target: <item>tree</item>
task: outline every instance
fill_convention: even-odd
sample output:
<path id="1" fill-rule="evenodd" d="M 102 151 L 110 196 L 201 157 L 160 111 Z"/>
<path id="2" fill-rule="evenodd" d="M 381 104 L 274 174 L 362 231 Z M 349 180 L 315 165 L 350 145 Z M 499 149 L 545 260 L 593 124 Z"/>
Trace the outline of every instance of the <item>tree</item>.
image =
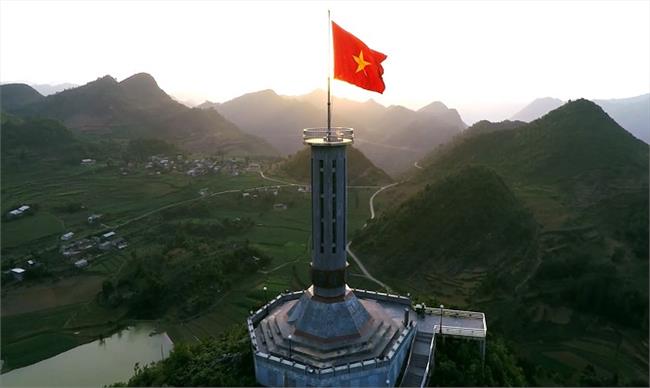
<path id="1" fill-rule="evenodd" d="M 143 366 L 136 365 L 134 376 L 130 378 L 127 384 L 117 383 L 112 386 L 256 386 L 251 347 L 245 326 L 240 325 L 232 328 L 218 338 L 211 338 L 197 344 L 188 345 L 182 343 L 175 346 L 166 359 Z"/>

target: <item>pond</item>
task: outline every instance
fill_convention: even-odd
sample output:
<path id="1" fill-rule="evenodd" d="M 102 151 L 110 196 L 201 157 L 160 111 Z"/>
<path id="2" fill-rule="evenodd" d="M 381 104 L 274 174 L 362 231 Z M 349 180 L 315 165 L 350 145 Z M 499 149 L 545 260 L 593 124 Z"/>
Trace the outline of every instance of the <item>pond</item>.
<path id="1" fill-rule="evenodd" d="M 124 330 L 107 338 L 82 345 L 53 357 L 28 366 L 10 371 L 0 376 L 0 384 L 4 387 L 66 387 L 91 386 L 98 387 L 120 381 L 125 382 L 133 375 L 134 364 L 138 362 L 142 365 L 167 357 L 174 344 L 165 333 L 152 334 L 154 327 L 147 325 L 138 325 Z"/>

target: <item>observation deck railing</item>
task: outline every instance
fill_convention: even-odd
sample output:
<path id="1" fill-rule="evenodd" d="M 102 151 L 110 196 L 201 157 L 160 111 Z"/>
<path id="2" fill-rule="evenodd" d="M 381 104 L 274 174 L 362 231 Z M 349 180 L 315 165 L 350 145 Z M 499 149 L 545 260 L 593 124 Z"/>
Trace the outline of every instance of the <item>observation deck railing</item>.
<path id="1" fill-rule="evenodd" d="M 354 128 L 338 127 L 333 127 L 328 130 L 328 128 L 309 128 L 303 129 L 303 143 L 311 145 L 335 145 L 348 144 L 354 141 Z"/>

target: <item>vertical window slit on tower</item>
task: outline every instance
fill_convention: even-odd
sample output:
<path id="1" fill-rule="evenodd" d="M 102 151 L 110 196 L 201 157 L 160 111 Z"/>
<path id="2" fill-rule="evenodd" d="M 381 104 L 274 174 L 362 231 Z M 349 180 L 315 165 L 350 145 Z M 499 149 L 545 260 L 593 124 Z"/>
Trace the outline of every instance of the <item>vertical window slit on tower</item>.
<path id="1" fill-rule="evenodd" d="M 319 160 L 319 190 L 320 194 L 323 194 L 324 190 L 323 184 L 324 178 L 324 173 L 323 168 L 324 170 L 323 160 Z"/>
<path id="2" fill-rule="evenodd" d="M 320 247 L 320 252 L 323 253 L 324 253 L 324 224 L 322 220 L 320 223 L 320 242 L 321 240 Z"/>
<path id="3" fill-rule="evenodd" d="M 310 184 L 313 185 L 314 181 L 313 177 L 314 173 L 314 160 L 312 156 L 311 160 L 310 179 Z M 316 245 L 315 238 L 315 234 L 313 229 L 312 231 L 312 237 L 311 246 L 312 250 L 314 250 Z M 313 228 L 314 222 L 314 209 L 313 202 L 311 208 L 312 230 Z M 312 189 L 313 191 L 313 186 Z"/>
<path id="4" fill-rule="evenodd" d="M 347 177 L 346 158 L 344 155 L 343 160 L 343 178 L 342 180 L 344 184 L 343 188 L 343 192 L 344 204 L 347 204 Z M 347 237 L 347 208 L 343 209 L 343 238 L 344 244 Z"/>
<path id="5" fill-rule="evenodd" d="M 319 207 L 320 229 L 320 241 L 319 239 L 320 252 L 323 253 L 324 251 L 324 225 L 323 221 L 324 215 L 324 197 L 323 199 L 324 191 L 324 162 L 321 158 L 319 161 Z"/>
<path id="6" fill-rule="evenodd" d="M 324 250 L 324 221 L 323 223 L 324 216 L 323 212 L 324 204 L 324 199 L 321 194 L 319 199 L 320 215 L 320 226 L 321 224 L 320 231 L 320 250 L 322 254 Z"/>
<path id="7" fill-rule="evenodd" d="M 336 223 L 337 215 L 337 195 L 336 197 L 337 189 L 337 183 L 336 158 L 332 162 L 332 222 L 332 226 L 331 224 L 332 230 L 332 253 L 336 253 L 337 243 Z"/>

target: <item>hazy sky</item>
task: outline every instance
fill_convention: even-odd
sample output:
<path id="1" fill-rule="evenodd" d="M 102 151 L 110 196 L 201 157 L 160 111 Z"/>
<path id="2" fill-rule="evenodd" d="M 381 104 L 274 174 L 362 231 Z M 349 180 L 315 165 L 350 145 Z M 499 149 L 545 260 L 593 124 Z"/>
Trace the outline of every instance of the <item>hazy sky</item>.
<path id="1" fill-rule="evenodd" d="M 352 87 L 338 81 L 333 83 L 334 94 L 360 100 L 373 98 L 384 104 L 401 104 L 415 109 L 437 99 L 465 111 L 521 104 L 537 97 L 551 96 L 565 99 L 581 97 L 594 98 L 628 97 L 650 91 L 650 1 L 614 2 L 515 1 L 415 2 L 308 2 L 202 2 L 53 1 L 35 2 L 2 0 L 0 4 L 0 78 L 2 82 L 22 80 L 34 83 L 85 83 L 108 73 L 120 80 L 136 72 L 149 72 L 164 90 L 182 99 L 223 101 L 247 92 L 271 88 L 282 94 L 301 94 L 326 85 L 327 45 L 327 8 L 332 10 L 332 19 L 367 43 L 370 47 L 389 55 L 384 63 L 386 91 L 381 95 Z"/>

